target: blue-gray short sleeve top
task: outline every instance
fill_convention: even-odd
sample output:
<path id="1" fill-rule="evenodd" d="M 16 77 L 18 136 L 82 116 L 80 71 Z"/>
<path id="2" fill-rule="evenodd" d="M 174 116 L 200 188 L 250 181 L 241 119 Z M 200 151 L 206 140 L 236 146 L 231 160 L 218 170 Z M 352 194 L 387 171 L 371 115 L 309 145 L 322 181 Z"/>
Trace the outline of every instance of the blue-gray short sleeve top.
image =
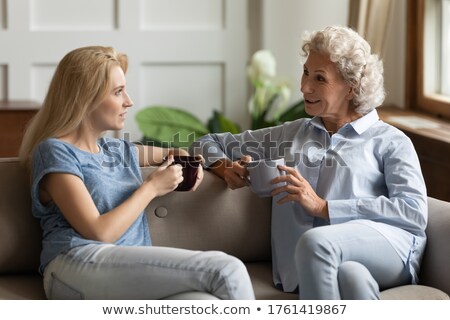
<path id="1" fill-rule="evenodd" d="M 43 234 L 40 270 L 42 272 L 47 264 L 59 254 L 65 252 L 74 247 L 100 242 L 85 239 L 71 227 L 57 206 L 53 203 L 46 205 L 42 204 L 39 197 L 39 184 L 43 177 L 50 173 L 66 173 L 75 175 L 83 181 L 101 215 L 108 212 L 126 200 L 142 183 L 142 179 L 136 152 L 133 144 L 124 140 L 108 138 L 101 138 L 98 142 L 100 152 L 95 154 L 83 151 L 72 145 L 57 139 L 50 138 L 40 143 L 35 150 L 32 161 L 32 183 L 31 187 L 32 207 L 32 212 L 35 217 L 39 218 Z M 143 212 L 123 235 L 116 241 L 115 245 L 132 246 L 151 245 L 150 235 L 146 216 Z"/>

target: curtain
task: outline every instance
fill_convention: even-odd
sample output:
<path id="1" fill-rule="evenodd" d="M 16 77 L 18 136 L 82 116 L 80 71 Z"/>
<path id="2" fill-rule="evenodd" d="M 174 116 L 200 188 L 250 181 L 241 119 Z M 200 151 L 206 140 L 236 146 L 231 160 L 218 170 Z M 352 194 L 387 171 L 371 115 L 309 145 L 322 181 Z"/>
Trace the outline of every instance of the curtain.
<path id="1" fill-rule="evenodd" d="M 393 8 L 392 4 L 393 0 L 350 0 L 349 13 L 349 26 L 360 34 L 368 41 L 372 48 L 372 52 L 382 56 L 384 55 L 385 40 L 388 29 L 390 14 Z"/>

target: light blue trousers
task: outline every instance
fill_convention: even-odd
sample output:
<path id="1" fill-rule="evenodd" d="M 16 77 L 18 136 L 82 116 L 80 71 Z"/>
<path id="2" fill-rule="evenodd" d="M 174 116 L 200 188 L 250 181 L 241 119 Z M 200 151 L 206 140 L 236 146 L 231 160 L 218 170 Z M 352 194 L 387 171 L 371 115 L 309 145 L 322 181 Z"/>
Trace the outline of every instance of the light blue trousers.
<path id="1" fill-rule="evenodd" d="M 230 299 L 254 299 L 254 294 L 249 276 L 245 266 L 239 259 L 218 251 L 195 251 L 163 247 L 127 247 L 108 244 L 100 245 L 95 244 L 72 249 L 68 253 L 57 256 L 46 268 L 44 274 L 44 288 L 48 299 L 162 299 L 189 292 L 210 293 L 209 298 Z"/>
<path id="2" fill-rule="evenodd" d="M 295 256 L 295 260 L 299 283 L 299 295 L 300 299 L 314 300 L 318 299 L 331 300 L 343 299 L 348 300 L 369 300 L 380 299 L 380 289 L 385 289 L 396 286 L 407 284 L 411 282 L 411 276 L 400 257 L 387 240 L 376 230 L 368 226 L 355 223 L 344 223 L 310 229 L 302 235 L 297 244 Z"/>

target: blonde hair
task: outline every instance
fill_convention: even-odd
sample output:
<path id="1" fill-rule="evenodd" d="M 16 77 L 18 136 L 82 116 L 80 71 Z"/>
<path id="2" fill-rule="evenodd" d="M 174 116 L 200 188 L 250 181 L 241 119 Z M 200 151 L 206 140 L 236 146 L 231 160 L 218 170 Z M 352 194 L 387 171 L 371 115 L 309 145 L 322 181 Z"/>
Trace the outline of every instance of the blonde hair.
<path id="1" fill-rule="evenodd" d="M 112 47 L 90 46 L 76 49 L 65 55 L 58 65 L 51 81 L 48 91 L 41 108 L 31 121 L 25 133 L 19 153 L 20 160 L 27 168 L 31 170 L 31 160 L 35 147 L 41 142 L 49 138 L 59 138 L 76 130 L 81 124 L 89 113 L 104 99 L 111 84 L 110 75 L 113 66 L 120 66 L 126 72 L 128 65 L 128 59 L 125 54 L 117 53 Z"/>
<path id="2" fill-rule="evenodd" d="M 366 114 L 383 103 L 385 96 L 383 73 L 383 63 L 376 54 L 371 54 L 371 48 L 367 41 L 362 38 L 358 33 L 347 27 L 335 26 L 329 26 L 323 30 L 305 34 L 302 50 L 306 57 L 311 50 L 323 54 L 328 55 L 330 59 L 337 67 L 344 80 L 348 82 L 353 89 L 355 96 L 352 102 L 358 112 L 362 114 Z"/>

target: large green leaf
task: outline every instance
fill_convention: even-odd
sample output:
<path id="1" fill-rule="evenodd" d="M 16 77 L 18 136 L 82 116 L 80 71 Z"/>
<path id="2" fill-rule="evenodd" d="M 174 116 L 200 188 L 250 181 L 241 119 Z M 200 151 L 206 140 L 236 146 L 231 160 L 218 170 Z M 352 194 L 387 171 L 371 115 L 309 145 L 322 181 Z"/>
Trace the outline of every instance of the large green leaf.
<path id="1" fill-rule="evenodd" d="M 264 113 L 257 117 L 252 117 L 252 121 L 251 128 L 253 129 L 257 129 L 275 126 L 275 125 L 279 125 L 285 122 L 290 121 L 296 120 L 301 118 L 305 118 L 309 117 L 305 110 L 304 100 L 299 100 L 299 101 L 290 106 L 286 111 L 284 111 L 276 121 L 271 121 L 269 122 L 265 121 L 265 117 L 267 110 Z"/>
<path id="2" fill-rule="evenodd" d="M 136 118 L 139 128 L 145 137 L 160 142 L 161 145 L 185 148 L 189 147 L 195 140 L 208 133 L 208 129 L 204 125 L 198 118 L 188 112 L 177 108 L 166 106 L 150 106 L 143 109 L 137 113 Z"/>
<path id="3" fill-rule="evenodd" d="M 309 117 L 305 110 L 304 100 L 300 100 L 289 108 L 281 115 L 279 119 L 280 123 L 283 123 L 287 121 L 291 121 L 302 118 L 306 118 Z"/>
<path id="4" fill-rule="evenodd" d="M 241 132 L 241 130 L 240 126 L 224 116 L 223 114 L 215 110 L 213 113 L 213 116 L 209 119 L 208 124 L 208 129 L 213 133 L 229 132 L 233 134 L 236 134 Z"/>

